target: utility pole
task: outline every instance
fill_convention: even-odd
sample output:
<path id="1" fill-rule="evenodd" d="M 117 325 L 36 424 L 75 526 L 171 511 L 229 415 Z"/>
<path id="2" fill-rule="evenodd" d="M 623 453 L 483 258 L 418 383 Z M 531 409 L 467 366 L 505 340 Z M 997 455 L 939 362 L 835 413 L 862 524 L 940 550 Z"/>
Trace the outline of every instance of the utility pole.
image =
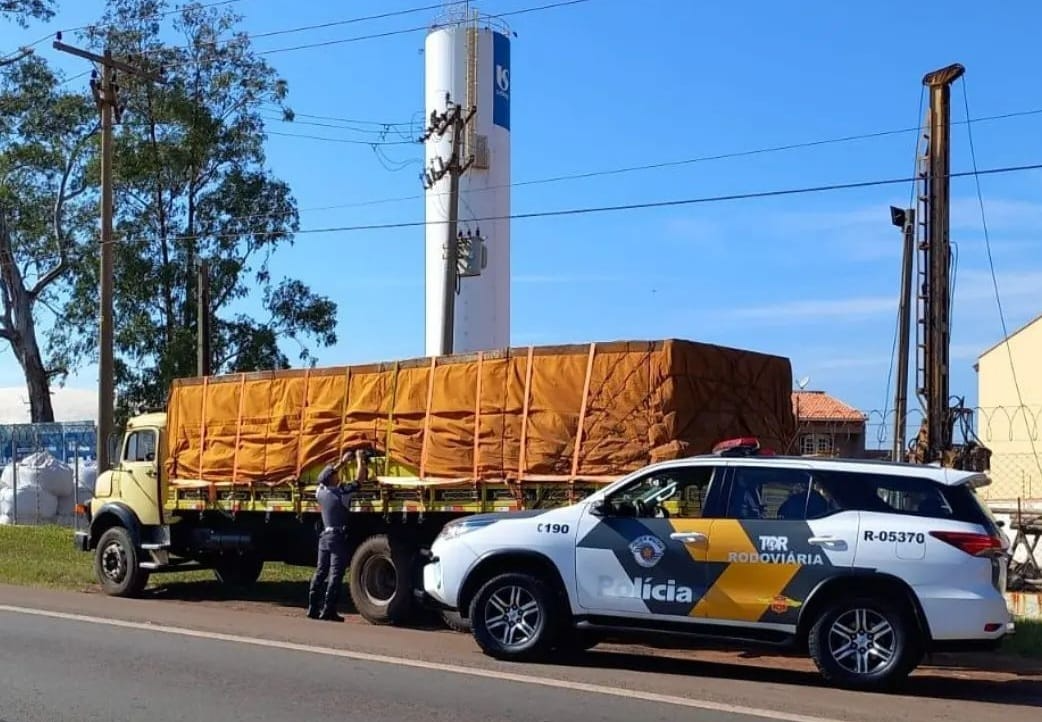
<path id="1" fill-rule="evenodd" d="M 895 394 L 895 417 L 893 447 L 893 461 L 899 462 L 904 460 L 907 426 L 907 400 L 910 346 L 910 318 L 912 298 L 912 284 L 916 231 L 916 212 L 914 208 L 906 209 L 891 207 L 891 218 L 894 225 L 903 228 L 903 250 L 901 284 L 899 305 L 898 349 L 897 380 Z"/>
<path id="2" fill-rule="evenodd" d="M 197 376 L 210 376 L 211 370 L 210 303 L 210 283 L 208 263 L 206 259 L 200 259 L 198 269 L 197 302 Z"/>
<path id="3" fill-rule="evenodd" d="M 446 257 L 443 299 L 441 355 L 448 355 L 453 352 L 455 296 L 459 273 L 459 256 L 460 234 L 458 230 L 459 192 L 459 178 L 474 163 L 474 155 L 469 156 L 465 162 L 461 162 L 460 151 L 466 127 L 476 111 L 476 107 L 471 107 L 464 116 L 461 105 L 452 102 L 450 96 L 446 93 L 446 110 L 442 113 L 432 112 L 429 125 L 420 142 L 426 142 L 433 136 L 443 137 L 447 132 L 451 132 L 451 153 L 447 163 L 439 155 L 436 168 L 432 166 L 423 175 L 425 188 L 430 189 L 448 174 L 450 183 L 449 202 L 449 215 L 445 249 Z"/>
<path id="4" fill-rule="evenodd" d="M 952 450 L 953 434 L 953 421 L 949 397 L 949 360 L 951 293 L 950 283 L 951 251 L 949 234 L 950 188 L 950 85 L 966 72 L 962 65 L 954 64 L 923 76 L 923 85 L 929 88 L 930 102 L 927 125 L 929 134 L 923 192 L 925 237 L 920 247 L 921 257 L 919 298 L 920 352 L 918 392 L 926 414 L 924 439 L 920 439 L 920 463 L 930 463 L 942 460 L 946 451 Z"/>
<path id="5" fill-rule="evenodd" d="M 101 55 L 64 44 L 60 32 L 53 44 L 54 49 L 89 60 L 101 66 L 100 79 L 96 70 L 91 80 L 91 90 L 100 114 L 101 146 L 101 224 L 99 290 L 100 309 L 99 316 L 99 374 L 97 452 L 99 473 L 110 467 L 109 440 L 113 433 L 114 419 L 113 289 L 114 283 L 113 220 L 113 127 L 122 115 L 116 74 L 117 70 L 155 82 L 163 82 L 159 77 L 114 58 L 108 49 Z"/>

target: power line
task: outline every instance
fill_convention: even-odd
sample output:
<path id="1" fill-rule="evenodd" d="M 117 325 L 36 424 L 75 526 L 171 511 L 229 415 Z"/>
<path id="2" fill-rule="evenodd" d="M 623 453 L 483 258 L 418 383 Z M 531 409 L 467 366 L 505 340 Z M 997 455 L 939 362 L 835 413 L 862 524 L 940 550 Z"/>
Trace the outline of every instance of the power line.
<path id="1" fill-rule="evenodd" d="M 61 28 L 55 32 L 62 33 L 69 33 L 92 29 L 113 28 L 118 26 L 111 24 L 103 24 L 93 23 L 81 26 L 66 28 Z M 166 17 L 172 15 L 180 14 L 184 8 L 174 8 L 176 9 L 149 14 L 137 19 L 143 20 Z M 203 4 L 199 7 L 205 9 L 227 5 L 243 1 L 241 0 L 217 0 L 214 2 Z M 54 37 L 55 33 L 51 32 L 34 41 L 25 47 L 34 47 Z"/>
<path id="2" fill-rule="evenodd" d="M 470 222 L 484 222 L 572 216 L 718 203 L 722 202 L 771 198 L 895 185 L 911 182 L 914 178 L 903 177 L 752 192 L 625 204 L 560 209 L 475 218 Z M 339 226 L 297 230 L 292 235 L 403 229 L 443 224 L 447 222 L 423 220 L 385 223 Z M 1001 175 L 1042 169 L 1042 162 L 1030 164 L 960 172 L 948 174 L 950 179 L 979 175 Z M 122 242 L 150 242 L 160 240 L 183 241 L 228 238 L 235 238 L 245 234 L 203 234 L 172 236 L 157 238 L 122 239 Z M 283 235 L 284 231 L 258 231 L 247 233 L 254 236 Z"/>
<path id="3" fill-rule="evenodd" d="M 426 11 L 437 10 L 443 8 L 443 3 L 439 2 L 435 4 L 378 14 L 298 27 L 249 35 L 251 39 L 270 37 L 346 25 L 372 20 L 383 19 Z"/>
<path id="4" fill-rule="evenodd" d="M 260 56 L 350 43 L 427 31 L 433 27 L 430 23 L 421 26 L 369 34 L 334 40 L 311 43 L 288 47 L 255 51 Z M 440 3 L 435 5 L 411 8 L 405 10 L 366 16 L 362 16 L 311 26 L 303 26 L 255 34 L 244 34 L 244 38 L 249 40 L 339 25 L 343 25 L 434 9 L 442 7 Z M 586 3 L 592 0 L 561 0 L 553 3 L 495 14 L 485 16 L 492 19 L 515 16 Z M 191 46 L 169 46 L 147 51 L 143 54 L 156 53 L 172 49 L 186 49 Z M 185 60 L 180 62 L 164 63 L 164 69 L 189 64 L 191 60 Z M 203 44 L 217 46 L 220 42 L 215 40 Z M 225 2 L 234 2 L 239 0 L 225 0 Z"/>
<path id="5" fill-rule="evenodd" d="M 336 138 L 306 134 L 275 131 L 265 129 L 263 134 L 270 135 L 298 138 L 337 143 L 356 145 L 361 145 L 374 147 L 385 146 L 416 145 L 416 141 L 404 141 L 367 140 L 344 138 Z"/>
<path id="6" fill-rule="evenodd" d="M 262 51 L 258 51 L 258 55 L 266 55 L 310 49 L 357 42 L 374 39 L 378 39 L 430 30 L 432 25 L 428 25 L 370 34 L 335 40 L 325 41 Z M 548 4 L 490 15 L 489 18 L 500 18 L 525 14 L 581 4 L 591 0 L 564 0 Z"/>
<path id="7" fill-rule="evenodd" d="M 472 195 L 502 189 L 528 186 L 625 174 L 635 172 L 685 166 L 706 162 L 739 158 L 865 140 L 914 132 L 919 134 L 921 126 L 882 131 L 811 141 L 793 143 L 719 154 L 699 156 L 685 159 L 552 176 L 489 186 L 467 191 Z M 411 195 L 302 209 L 306 211 L 320 211 L 373 206 L 426 198 L 421 194 Z M 994 115 L 965 121 L 953 122 L 953 125 L 986 122 L 1042 114 L 1042 108 Z"/>
<path id="8" fill-rule="evenodd" d="M 1012 378 L 1017 395 L 1020 408 L 1024 408 L 1024 401 L 1016 370 L 1013 354 L 1009 341 L 1009 334 L 1002 303 L 992 251 L 980 179 L 981 173 L 977 173 L 977 164 L 971 124 L 967 124 L 967 128 L 971 161 L 974 168 L 974 176 L 982 223 L 986 251 L 995 298 L 1003 334 L 1003 343 L 1006 349 Z M 1033 436 L 1028 428 L 1028 436 L 1031 446 L 1032 454 L 1039 472 L 1042 477 L 1042 460 L 1040 460 Z M 966 117 L 970 116 L 965 74 L 962 80 Z"/>

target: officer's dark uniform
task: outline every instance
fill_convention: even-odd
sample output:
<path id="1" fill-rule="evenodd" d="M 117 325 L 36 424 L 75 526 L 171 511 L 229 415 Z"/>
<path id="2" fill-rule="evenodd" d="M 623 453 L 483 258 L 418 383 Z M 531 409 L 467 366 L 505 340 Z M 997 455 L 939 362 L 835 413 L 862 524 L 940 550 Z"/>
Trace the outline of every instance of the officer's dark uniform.
<path id="1" fill-rule="evenodd" d="M 308 617 L 337 621 L 343 621 L 336 611 L 343 580 L 348 563 L 347 552 L 347 531 L 350 498 L 360 487 L 360 483 L 337 484 L 337 468 L 330 463 L 321 471 L 318 478 L 317 502 L 320 508 L 323 528 L 319 535 L 317 568 L 310 584 Z M 320 601 L 324 602 L 320 612 L 319 605 Z"/>

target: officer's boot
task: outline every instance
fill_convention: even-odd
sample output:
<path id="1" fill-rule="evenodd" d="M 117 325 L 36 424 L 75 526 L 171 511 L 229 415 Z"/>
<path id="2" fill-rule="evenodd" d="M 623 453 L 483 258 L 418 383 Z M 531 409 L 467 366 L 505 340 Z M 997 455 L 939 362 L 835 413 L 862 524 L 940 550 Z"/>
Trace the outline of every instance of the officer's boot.
<path id="1" fill-rule="evenodd" d="M 323 620 L 329 621 L 344 622 L 344 618 L 336 613 L 337 608 L 339 585 L 332 585 L 326 590 L 325 601 L 320 617 Z"/>
<path id="2" fill-rule="evenodd" d="M 321 615 L 320 610 L 320 604 L 322 600 L 322 589 L 309 589 L 308 609 L 307 616 L 312 619 L 319 619 Z"/>

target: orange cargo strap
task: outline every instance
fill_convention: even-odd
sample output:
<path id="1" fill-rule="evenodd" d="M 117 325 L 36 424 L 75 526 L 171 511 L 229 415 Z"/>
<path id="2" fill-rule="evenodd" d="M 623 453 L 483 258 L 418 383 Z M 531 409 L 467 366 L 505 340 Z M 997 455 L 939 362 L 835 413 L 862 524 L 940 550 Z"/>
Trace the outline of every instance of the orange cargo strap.
<path id="1" fill-rule="evenodd" d="M 394 362 L 394 371 L 392 379 L 392 383 L 390 404 L 388 414 L 388 421 L 385 445 L 385 456 L 389 463 L 391 459 L 391 445 L 394 420 L 394 412 L 396 401 L 397 384 L 399 373 L 399 361 Z"/>
<path id="2" fill-rule="evenodd" d="M 199 460 L 198 471 L 200 481 L 205 483 L 204 462 L 204 455 L 206 439 L 206 416 L 208 387 L 209 377 L 203 377 L 200 416 Z M 216 501 L 216 485 L 213 481 L 208 484 L 208 496 L 211 503 Z"/>
<path id="3" fill-rule="evenodd" d="M 574 493 L 574 485 L 578 470 L 580 454 L 581 450 L 591 382 L 596 343 L 591 343 L 589 351 L 580 411 L 579 415 L 574 447 L 570 484 L 570 494 Z"/>
<path id="4" fill-rule="evenodd" d="M 482 384 L 483 358 L 483 352 L 479 352 L 477 359 L 477 374 L 474 429 L 473 455 L 473 483 L 477 485 L 479 477 L 479 467 L 480 435 Z"/>
<path id="5" fill-rule="evenodd" d="M 337 454 L 342 454 L 346 435 L 346 423 L 349 405 L 351 377 L 351 367 L 347 367 L 345 373 L 345 383 L 342 404 L 341 422 L 339 438 L 337 449 Z"/>
<path id="6" fill-rule="evenodd" d="M 233 452 L 233 466 L 232 483 L 233 489 L 237 481 L 241 436 L 243 420 L 243 412 L 245 400 L 245 387 L 246 373 L 240 374 L 239 395 L 239 400 L 237 418 L 235 446 Z M 252 479 L 249 484 L 252 490 L 253 484 Z"/>
<path id="7" fill-rule="evenodd" d="M 531 384 L 533 369 L 534 346 L 528 346 L 527 362 L 524 392 L 522 422 L 520 437 L 518 480 L 519 482 L 524 477 L 526 469 L 526 454 L 529 408 Z"/>
<path id="8" fill-rule="evenodd" d="M 429 370 L 424 421 L 423 434 L 421 442 L 421 451 L 419 473 L 420 480 L 425 478 L 429 449 L 429 441 L 431 417 L 431 410 L 434 392 L 434 377 L 437 357 L 432 356 Z"/>
<path id="9" fill-rule="evenodd" d="M 305 372 L 303 395 L 299 417 L 296 449 L 295 482 L 299 484 L 303 463 L 302 447 L 303 435 L 307 416 L 309 387 L 310 381 L 310 367 Z"/>

